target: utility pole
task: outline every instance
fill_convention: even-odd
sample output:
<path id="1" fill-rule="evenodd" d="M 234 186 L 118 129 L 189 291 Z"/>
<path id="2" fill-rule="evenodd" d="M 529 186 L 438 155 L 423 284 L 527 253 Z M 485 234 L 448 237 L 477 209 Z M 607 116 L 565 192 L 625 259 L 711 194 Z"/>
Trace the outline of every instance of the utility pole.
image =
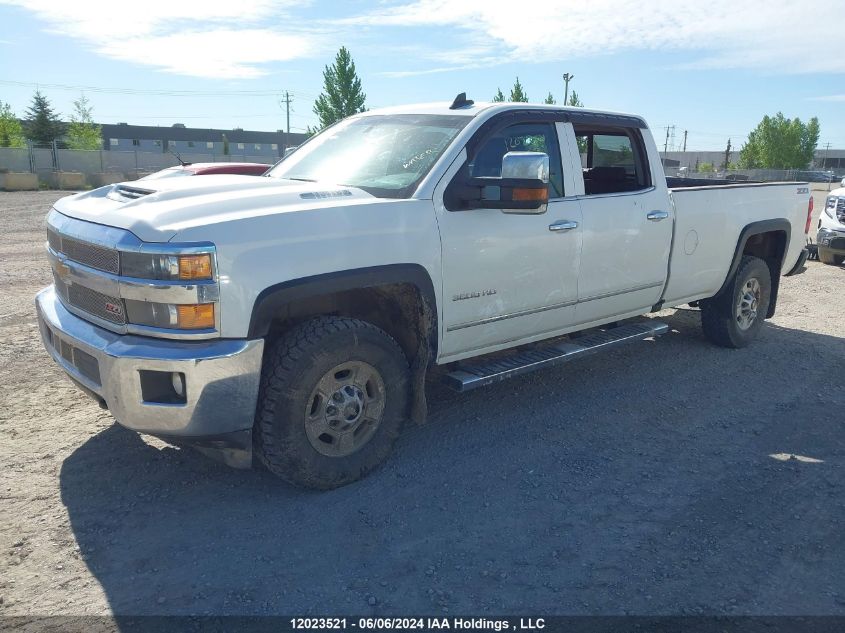
<path id="1" fill-rule="evenodd" d="M 826 170 L 827 164 L 828 154 L 831 144 L 829 141 L 825 146 L 825 152 L 823 160 L 823 164 L 822 168 Z"/>
<path id="2" fill-rule="evenodd" d="M 683 153 L 684 152 L 686 152 L 687 148 L 687 142 L 688 130 L 684 130 Z"/>
<path id="3" fill-rule="evenodd" d="M 666 130 L 666 134 L 664 146 L 664 154 L 668 152 L 669 141 L 670 135 L 670 129 L 673 135 L 674 133 L 675 125 L 668 126 L 668 124 L 665 128 Z"/>
<path id="4" fill-rule="evenodd" d="M 565 83 L 565 94 L 563 106 L 567 105 L 568 99 L 568 90 L 569 82 L 574 79 L 574 75 L 569 73 L 563 73 L 563 79 Z"/>
<path id="5" fill-rule="evenodd" d="M 280 105 L 283 104 L 285 105 L 286 115 L 286 129 L 285 133 L 284 142 L 281 155 L 284 156 L 284 152 L 287 147 L 289 139 L 290 129 L 290 109 L 291 99 L 288 91 L 285 91 L 285 98 L 282 100 L 280 100 Z"/>

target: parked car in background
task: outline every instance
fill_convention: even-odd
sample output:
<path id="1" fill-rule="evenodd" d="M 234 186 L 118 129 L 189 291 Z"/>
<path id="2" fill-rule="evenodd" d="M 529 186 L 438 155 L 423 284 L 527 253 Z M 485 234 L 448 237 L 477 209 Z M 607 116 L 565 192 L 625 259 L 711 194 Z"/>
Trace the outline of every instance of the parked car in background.
<path id="1" fill-rule="evenodd" d="M 825 207 L 819 218 L 817 240 L 817 248 L 819 260 L 823 263 L 831 265 L 840 265 L 845 263 L 845 179 L 842 180 L 842 188 L 835 189 L 829 193 L 826 199 Z"/>
<path id="2" fill-rule="evenodd" d="M 263 174 L 270 168 L 270 164 L 239 162 L 215 162 L 213 163 L 189 163 L 164 169 L 144 177 L 139 180 L 154 180 L 165 178 L 184 176 L 209 175 L 231 174 L 242 175 L 252 175 L 259 176 Z"/>
<path id="3" fill-rule="evenodd" d="M 805 180 L 809 182 L 826 183 L 835 182 L 836 176 L 832 171 L 812 170 L 810 171 L 802 171 L 796 172 L 795 177 L 796 179 Z"/>

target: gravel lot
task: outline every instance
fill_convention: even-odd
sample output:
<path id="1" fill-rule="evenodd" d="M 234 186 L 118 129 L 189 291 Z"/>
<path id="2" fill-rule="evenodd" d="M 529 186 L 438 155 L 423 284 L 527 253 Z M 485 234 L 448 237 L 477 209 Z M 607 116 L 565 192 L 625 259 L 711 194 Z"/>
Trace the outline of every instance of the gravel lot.
<path id="1" fill-rule="evenodd" d="M 845 544 L 845 413 L 845 269 L 809 262 L 806 273 L 783 281 L 778 313 L 751 348 L 735 352 L 705 343 L 694 311 L 667 311 L 660 315 L 673 329 L 666 337 L 461 396 L 431 384 L 429 424 L 406 429 L 390 462 L 362 482 L 326 494 L 294 490 L 262 472 L 235 471 L 194 453 L 125 431 L 65 379 L 42 349 L 33 313 L 33 294 L 50 280 L 42 250 L 44 214 L 60 192 L 0 193 L 0 373 L 4 387 L 0 404 L 0 614 L 531 614 L 845 614 Z"/>

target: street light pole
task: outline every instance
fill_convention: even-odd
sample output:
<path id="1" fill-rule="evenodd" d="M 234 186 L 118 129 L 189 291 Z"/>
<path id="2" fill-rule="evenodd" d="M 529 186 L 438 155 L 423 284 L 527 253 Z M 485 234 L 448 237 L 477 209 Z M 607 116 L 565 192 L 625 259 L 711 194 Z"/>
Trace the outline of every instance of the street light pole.
<path id="1" fill-rule="evenodd" d="M 565 83 L 565 94 L 564 101 L 563 105 L 567 105 L 568 99 L 568 90 L 569 82 L 574 79 L 574 75 L 569 73 L 563 73 L 563 79 Z"/>

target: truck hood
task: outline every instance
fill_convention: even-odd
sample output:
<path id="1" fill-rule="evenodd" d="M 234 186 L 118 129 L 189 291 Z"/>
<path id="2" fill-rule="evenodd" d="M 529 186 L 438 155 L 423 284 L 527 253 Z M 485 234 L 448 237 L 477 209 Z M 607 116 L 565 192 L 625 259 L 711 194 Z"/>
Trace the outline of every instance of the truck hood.
<path id="1" fill-rule="evenodd" d="M 192 227 L 254 216 L 309 210 L 322 207 L 360 204 L 373 201 L 374 197 L 360 189 L 325 183 L 305 182 L 253 176 L 217 175 L 128 182 L 108 186 L 61 199 L 53 205 L 57 211 L 69 217 L 128 230 L 145 242 L 168 242 L 180 231 Z"/>

